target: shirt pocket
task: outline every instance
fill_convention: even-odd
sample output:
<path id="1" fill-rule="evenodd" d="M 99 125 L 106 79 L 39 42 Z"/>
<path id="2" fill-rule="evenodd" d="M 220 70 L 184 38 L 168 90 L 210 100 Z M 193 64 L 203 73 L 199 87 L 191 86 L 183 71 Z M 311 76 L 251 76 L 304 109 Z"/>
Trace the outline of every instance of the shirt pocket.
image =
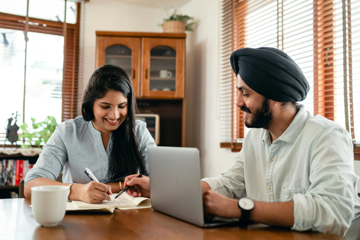
<path id="1" fill-rule="evenodd" d="M 302 194 L 305 193 L 305 189 L 301 188 L 288 189 L 283 187 L 282 189 L 280 198 L 281 202 L 292 201 L 293 199 L 294 194 L 300 194 L 298 193 Z"/>

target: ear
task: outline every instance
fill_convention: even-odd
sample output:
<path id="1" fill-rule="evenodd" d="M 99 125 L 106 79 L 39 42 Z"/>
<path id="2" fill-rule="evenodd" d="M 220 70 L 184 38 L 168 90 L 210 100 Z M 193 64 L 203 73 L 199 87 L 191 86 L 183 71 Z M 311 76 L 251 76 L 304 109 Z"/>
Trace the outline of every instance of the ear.
<path id="1" fill-rule="evenodd" d="M 281 104 L 283 103 L 279 102 L 269 99 L 268 102 L 269 100 L 269 105 L 271 109 L 276 108 L 282 107 L 281 106 Z"/>

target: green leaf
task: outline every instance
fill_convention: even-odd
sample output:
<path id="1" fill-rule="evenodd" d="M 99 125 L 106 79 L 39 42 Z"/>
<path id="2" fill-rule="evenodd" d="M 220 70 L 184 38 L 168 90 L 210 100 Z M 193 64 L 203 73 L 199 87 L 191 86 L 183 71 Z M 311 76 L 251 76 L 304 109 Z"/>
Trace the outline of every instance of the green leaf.
<path id="1" fill-rule="evenodd" d="M 31 147 L 32 143 L 33 143 L 33 139 L 37 139 L 36 140 L 34 144 L 39 145 L 44 142 L 45 143 L 47 142 L 53 133 L 56 129 L 57 125 L 56 118 L 51 116 L 47 116 L 45 120 L 37 123 L 35 118 L 31 118 L 31 122 L 32 130 L 25 122 L 20 126 L 24 133 L 19 136 L 24 139 L 29 144 L 23 144 L 24 147 Z"/>

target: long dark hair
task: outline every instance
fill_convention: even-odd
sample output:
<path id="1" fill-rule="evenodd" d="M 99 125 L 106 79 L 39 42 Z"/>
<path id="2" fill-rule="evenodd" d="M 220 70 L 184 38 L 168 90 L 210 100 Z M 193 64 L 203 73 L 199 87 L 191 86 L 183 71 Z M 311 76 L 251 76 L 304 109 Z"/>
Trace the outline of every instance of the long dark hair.
<path id="1" fill-rule="evenodd" d="M 85 90 L 82 102 L 82 114 L 85 121 L 90 121 L 94 120 L 94 116 L 93 107 L 95 100 L 103 98 L 109 90 L 121 91 L 127 99 L 128 112 L 126 118 L 117 129 L 112 132 L 112 137 L 113 143 L 109 160 L 108 182 L 124 181 L 123 180 L 126 175 L 137 173 L 139 170 L 141 174 L 145 173 L 144 161 L 139 149 L 139 144 L 135 132 L 135 114 L 137 110 L 135 96 L 131 81 L 125 71 L 120 67 L 112 65 L 103 65 L 94 71 Z"/>

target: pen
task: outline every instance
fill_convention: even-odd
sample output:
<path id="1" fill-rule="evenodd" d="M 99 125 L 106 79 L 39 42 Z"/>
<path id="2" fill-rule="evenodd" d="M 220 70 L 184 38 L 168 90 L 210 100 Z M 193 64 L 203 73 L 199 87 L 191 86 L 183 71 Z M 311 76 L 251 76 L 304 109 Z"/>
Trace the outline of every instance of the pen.
<path id="1" fill-rule="evenodd" d="M 127 187 L 123 188 L 115 197 L 115 199 L 118 197 L 129 188 Z M 139 178 L 143 177 L 142 176 L 142 174 L 140 174 L 136 177 Z"/>
<path id="2" fill-rule="evenodd" d="M 91 181 L 96 181 L 98 183 L 100 182 L 98 180 L 91 171 L 87 168 L 85 168 L 85 171 L 84 171 L 86 175 L 90 178 Z"/>

